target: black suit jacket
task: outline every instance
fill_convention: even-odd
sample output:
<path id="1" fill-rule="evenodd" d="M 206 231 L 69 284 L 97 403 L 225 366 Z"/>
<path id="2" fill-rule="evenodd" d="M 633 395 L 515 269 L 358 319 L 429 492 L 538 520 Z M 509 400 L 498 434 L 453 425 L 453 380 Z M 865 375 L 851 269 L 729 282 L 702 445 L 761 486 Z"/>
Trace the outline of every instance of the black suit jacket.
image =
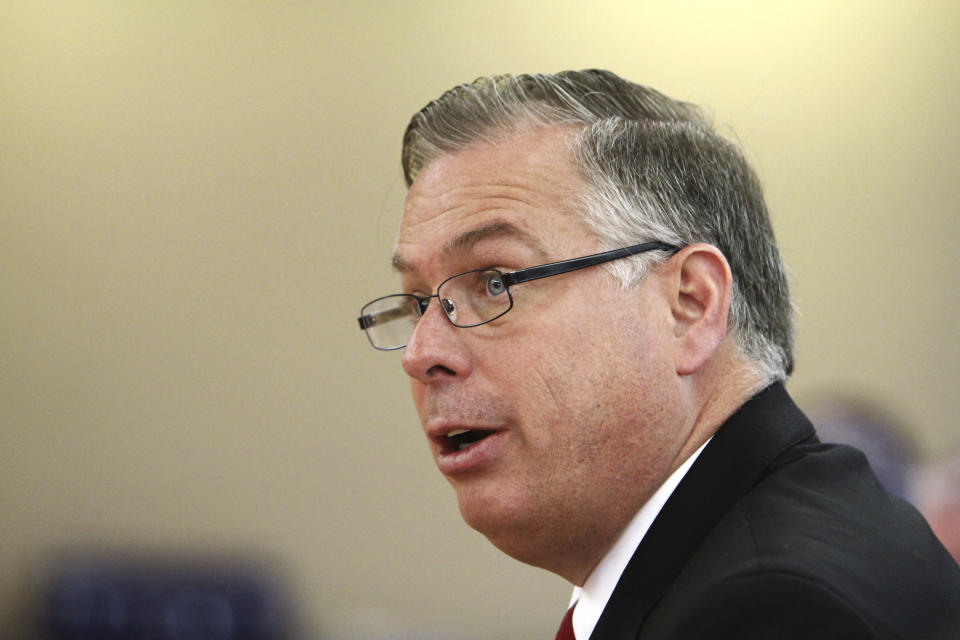
<path id="1" fill-rule="evenodd" d="M 781 384 L 774 384 L 745 404 L 720 428 L 664 506 L 630 561 L 598 622 L 590 640 L 718 638 L 729 639 L 840 638 L 960 640 L 960 570 L 913 507 L 883 491 L 860 451 L 846 446 L 821 444 L 807 418 L 797 409 Z"/>

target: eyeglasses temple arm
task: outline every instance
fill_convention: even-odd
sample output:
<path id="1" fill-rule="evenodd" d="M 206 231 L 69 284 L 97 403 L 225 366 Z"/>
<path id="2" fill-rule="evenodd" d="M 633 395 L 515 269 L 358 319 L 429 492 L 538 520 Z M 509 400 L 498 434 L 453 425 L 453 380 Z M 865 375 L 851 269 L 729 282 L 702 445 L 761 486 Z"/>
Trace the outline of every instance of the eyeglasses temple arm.
<path id="1" fill-rule="evenodd" d="M 507 286 L 573 271 L 652 250 L 664 250 L 674 252 L 679 251 L 678 247 L 660 242 L 648 242 L 640 244 L 578 258 L 541 265 L 504 274 L 502 280 Z"/>

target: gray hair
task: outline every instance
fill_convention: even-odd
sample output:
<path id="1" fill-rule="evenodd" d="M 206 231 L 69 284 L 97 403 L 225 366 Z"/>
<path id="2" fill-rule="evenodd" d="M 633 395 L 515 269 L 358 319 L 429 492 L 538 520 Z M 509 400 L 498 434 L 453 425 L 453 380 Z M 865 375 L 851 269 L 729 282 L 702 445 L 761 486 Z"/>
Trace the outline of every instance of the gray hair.
<path id="1" fill-rule="evenodd" d="M 793 368 L 793 317 L 785 270 L 777 247 L 759 181 L 737 147 L 717 134 L 697 106 L 668 98 L 652 89 L 632 83 L 607 71 L 589 70 L 533 75 L 484 77 L 449 90 L 412 117 L 403 138 L 402 165 L 408 187 L 424 166 L 438 157 L 483 142 L 493 142 L 531 127 L 565 125 L 577 130 L 572 140 L 574 161 L 589 187 L 582 197 L 583 219 L 608 249 L 655 240 L 680 246 L 701 242 L 716 246 L 728 260 L 733 276 L 729 331 L 744 358 L 768 381 L 785 379 Z M 657 251 L 606 266 L 626 288 L 639 281 L 651 265 L 666 258 Z"/>

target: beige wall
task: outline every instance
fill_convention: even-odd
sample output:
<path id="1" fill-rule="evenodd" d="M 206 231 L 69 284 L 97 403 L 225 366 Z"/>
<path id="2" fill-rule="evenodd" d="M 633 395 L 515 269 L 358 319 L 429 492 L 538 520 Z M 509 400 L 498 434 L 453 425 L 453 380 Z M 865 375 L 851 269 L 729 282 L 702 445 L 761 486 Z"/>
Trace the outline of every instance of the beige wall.
<path id="1" fill-rule="evenodd" d="M 387 262 L 403 192 L 397 152 L 406 118 L 445 88 L 485 73 L 603 67 L 712 108 L 718 123 L 741 141 L 765 183 L 799 306 L 798 368 L 791 387 L 801 399 L 831 388 L 857 389 L 879 399 L 913 425 L 926 456 L 960 445 L 957 338 L 960 62 L 960 4 L 953 2 L 788 2 L 442 2 L 16 2 L 0 6 L 0 626 L 11 635 L 23 622 L 39 565 L 64 545 L 254 553 L 285 567 L 310 636 L 376 638 L 379 625 L 431 630 L 446 638 L 548 638 L 565 606 L 567 587 L 559 578 L 508 560 L 460 522 L 453 497 L 428 456 L 395 354 L 373 353 L 354 323 L 360 304 L 395 287 Z"/>

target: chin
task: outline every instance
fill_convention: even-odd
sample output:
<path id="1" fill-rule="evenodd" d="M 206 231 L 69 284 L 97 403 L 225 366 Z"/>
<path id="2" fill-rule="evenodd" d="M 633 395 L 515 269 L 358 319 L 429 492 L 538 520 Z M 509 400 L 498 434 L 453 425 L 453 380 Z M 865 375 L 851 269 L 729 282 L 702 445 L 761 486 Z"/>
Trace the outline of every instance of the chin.
<path id="1" fill-rule="evenodd" d="M 564 518 L 545 516 L 522 495 L 501 490 L 484 492 L 458 490 L 458 503 L 462 517 L 469 526 L 483 535 L 499 550 L 517 560 L 534 566 L 549 569 L 552 557 L 548 547 L 555 546 L 555 539 L 562 539 L 562 534 L 555 526 Z"/>
<path id="2" fill-rule="evenodd" d="M 495 486 L 468 486 L 460 485 L 456 487 L 459 510 L 464 520 L 469 526 L 491 539 L 511 536 L 512 531 L 529 528 L 529 522 L 533 510 L 522 494 Z"/>

